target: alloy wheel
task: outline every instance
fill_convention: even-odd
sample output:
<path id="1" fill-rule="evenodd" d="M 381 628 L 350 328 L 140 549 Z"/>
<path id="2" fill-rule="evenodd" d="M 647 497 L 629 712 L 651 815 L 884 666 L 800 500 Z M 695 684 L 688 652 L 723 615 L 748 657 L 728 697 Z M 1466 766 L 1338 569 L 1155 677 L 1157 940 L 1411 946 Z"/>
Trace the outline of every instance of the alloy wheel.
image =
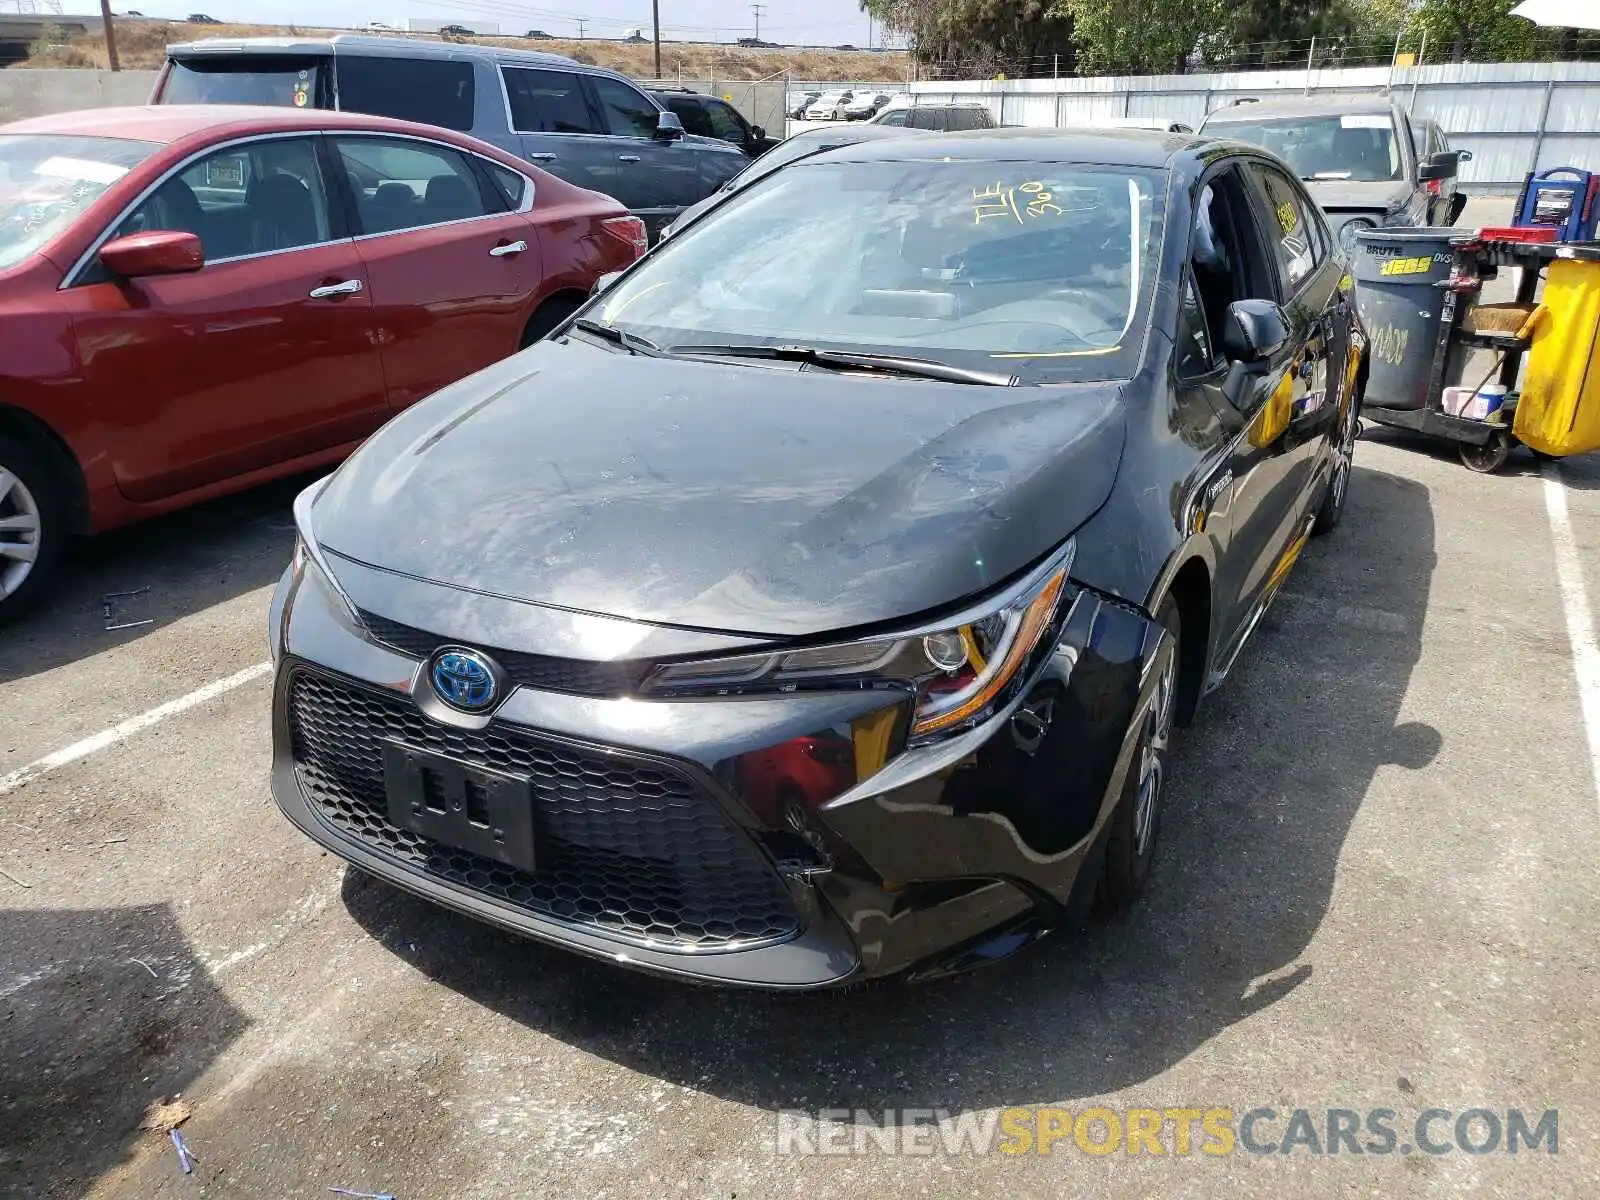
<path id="1" fill-rule="evenodd" d="M 1359 422 L 1355 405 L 1351 403 L 1336 451 L 1332 484 L 1333 490 L 1333 503 L 1335 511 L 1343 505 L 1352 468 L 1354 448 Z"/>
<path id="2" fill-rule="evenodd" d="M 39 553 L 42 522 L 38 501 L 19 477 L 0 463 L 0 601 L 18 592 L 31 573 Z"/>
<path id="3" fill-rule="evenodd" d="M 1177 660 L 1176 654 L 1169 654 L 1162 668 L 1155 692 L 1145 718 L 1146 725 L 1141 752 L 1139 781 L 1134 814 L 1134 851 L 1141 858 L 1148 854 L 1154 839 L 1161 792 L 1164 780 L 1165 759 L 1171 736 L 1174 708 Z"/>

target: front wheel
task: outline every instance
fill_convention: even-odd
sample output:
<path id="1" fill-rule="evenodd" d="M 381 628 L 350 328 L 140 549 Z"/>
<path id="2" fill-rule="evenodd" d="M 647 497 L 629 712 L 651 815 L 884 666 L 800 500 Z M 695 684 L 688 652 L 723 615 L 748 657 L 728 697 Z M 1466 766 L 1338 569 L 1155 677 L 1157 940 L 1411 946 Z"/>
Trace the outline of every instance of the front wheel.
<path id="1" fill-rule="evenodd" d="M 16 617 L 46 590 L 62 559 L 67 532 L 67 507 L 59 491 L 60 470 L 29 444 L 0 434 L 0 625 Z"/>
<path id="2" fill-rule="evenodd" d="M 1182 627 L 1177 603 L 1169 596 L 1162 602 L 1157 619 L 1169 635 L 1158 650 L 1157 678 L 1153 694 L 1141 717 L 1137 742 L 1121 799 L 1111 820 L 1098 896 L 1101 909 L 1117 913 L 1130 907 L 1145 890 L 1156 852 L 1169 753 L 1172 746 Z"/>

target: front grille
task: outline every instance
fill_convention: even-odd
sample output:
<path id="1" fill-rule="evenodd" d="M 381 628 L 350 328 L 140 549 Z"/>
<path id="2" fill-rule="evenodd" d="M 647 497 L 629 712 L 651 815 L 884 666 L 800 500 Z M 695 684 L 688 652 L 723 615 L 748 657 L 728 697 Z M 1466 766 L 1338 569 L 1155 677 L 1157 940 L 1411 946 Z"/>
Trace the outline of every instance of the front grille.
<path id="1" fill-rule="evenodd" d="M 598 697 L 612 697 L 630 694 L 638 686 L 650 664 L 641 662 L 598 662 L 540 655 L 478 646 L 498 662 L 512 682 L 535 689 Z M 363 611 L 359 617 L 375 639 L 411 657 L 426 660 L 441 646 L 462 644 L 455 640 Z"/>
<path id="2" fill-rule="evenodd" d="M 480 733 L 451 729 L 426 718 L 409 702 L 298 667 L 288 683 L 288 718 L 292 753 L 302 794 L 323 820 L 387 858 L 516 908 L 634 942 L 688 949 L 715 949 L 780 939 L 796 932 L 796 914 L 781 880 L 756 846 L 689 777 L 669 766 L 618 753 L 571 746 L 495 723 Z M 389 823 L 383 775 L 381 739 L 392 739 L 475 766 L 532 778 L 537 871 L 527 872 L 442 844 Z"/>

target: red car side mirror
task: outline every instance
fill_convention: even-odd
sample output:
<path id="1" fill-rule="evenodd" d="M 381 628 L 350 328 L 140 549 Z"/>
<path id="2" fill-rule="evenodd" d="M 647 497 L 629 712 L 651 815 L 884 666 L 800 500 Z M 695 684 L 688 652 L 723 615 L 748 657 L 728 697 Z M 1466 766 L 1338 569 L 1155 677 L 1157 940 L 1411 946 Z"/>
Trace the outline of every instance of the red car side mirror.
<path id="1" fill-rule="evenodd" d="M 200 238 L 193 233 L 177 231 L 151 231 L 117 238 L 103 245 L 99 252 L 99 260 L 114 274 L 126 278 L 184 273 L 200 269 L 204 264 L 204 252 Z"/>

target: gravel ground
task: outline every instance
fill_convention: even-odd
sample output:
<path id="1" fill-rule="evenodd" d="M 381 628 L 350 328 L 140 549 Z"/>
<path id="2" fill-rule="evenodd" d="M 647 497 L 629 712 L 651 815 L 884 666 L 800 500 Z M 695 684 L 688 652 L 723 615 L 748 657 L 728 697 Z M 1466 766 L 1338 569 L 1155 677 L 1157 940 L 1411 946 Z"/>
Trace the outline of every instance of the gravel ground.
<path id="1" fill-rule="evenodd" d="M 1549 517 L 1547 471 L 1523 453 L 1498 477 L 1469 475 L 1445 447 L 1375 431 L 1359 444 L 1350 510 L 1339 532 L 1313 544 L 1237 669 L 1178 752 L 1154 892 L 1128 919 L 1060 935 L 988 971 L 930 986 L 885 985 L 807 998 L 728 993 L 627 975 L 481 927 L 350 872 L 288 827 L 266 794 L 268 681 L 256 678 L 0 795 L 0 1196 L 313 1197 L 335 1186 L 411 1199 L 514 1196 L 875 1197 L 1063 1196 L 1592 1196 L 1600 1168 L 1600 1029 L 1597 1018 L 1600 815 Z M 292 542 L 285 485 L 109 536 L 88 547 L 56 605 L 0 638 L 0 775 L 265 659 L 265 604 Z M 1085 1154 L 1067 1137 L 1052 1154 L 778 1155 L 777 1109 L 924 1107 L 980 1118 L 1013 1106 L 1275 1109 L 1256 1137 L 1282 1139 L 1292 1110 L 1394 1108 L 1403 1144 L 1423 1109 L 1559 1110 L 1559 1152 L 1421 1154 Z M 1600 603 L 1600 455 L 1559 468 L 1581 583 Z M 179 1091 L 194 1107 L 183 1132 L 200 1161 L 186 1177 L 165 1137 L 136 1129 L 150 1101 Z M 150 626 L 105 632 L 100 595 L 147 585 Z"/>

